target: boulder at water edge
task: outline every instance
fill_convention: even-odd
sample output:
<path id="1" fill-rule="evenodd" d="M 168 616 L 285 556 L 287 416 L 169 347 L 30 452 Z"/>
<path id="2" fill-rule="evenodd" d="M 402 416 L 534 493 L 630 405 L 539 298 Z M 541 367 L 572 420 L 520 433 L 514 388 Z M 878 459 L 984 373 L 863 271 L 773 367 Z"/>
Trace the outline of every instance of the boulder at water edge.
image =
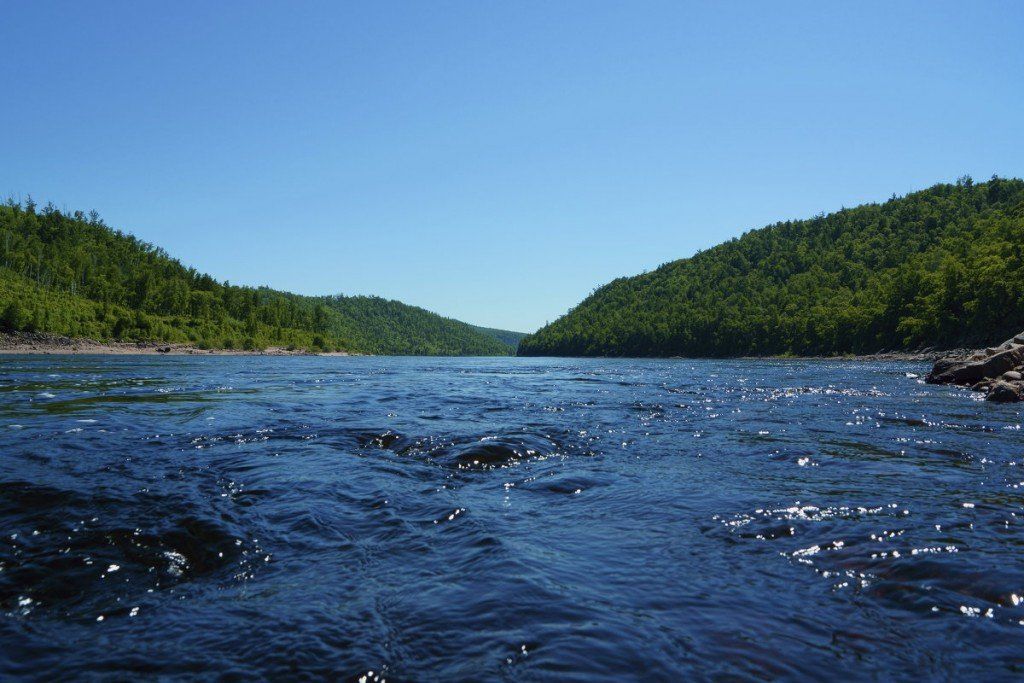
<path id="1" fill-rule="evenodd" d="M 927 382 L 937 384 L 953 384 L 970 387 L 976 391 L 985 391 L 987 400 L 1002 402 L 1011 402 L 1020 401 L 1024 395 L 1024 332 L 998 346 L 963 355 L 949 357 L 938 360 L 926 378 Z"/>

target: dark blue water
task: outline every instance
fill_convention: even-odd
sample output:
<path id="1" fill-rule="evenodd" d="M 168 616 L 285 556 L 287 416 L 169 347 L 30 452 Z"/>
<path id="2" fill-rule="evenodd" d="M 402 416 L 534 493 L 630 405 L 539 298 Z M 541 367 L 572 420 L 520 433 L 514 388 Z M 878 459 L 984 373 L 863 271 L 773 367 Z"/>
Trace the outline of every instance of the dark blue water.
<path id="1" fill-rule="evenodd" d="M 964 390 L 923 385 L 919 364 L 782 361 L 157 357 L 35 357 L 0 357 L 0 676 L 7 677 L 131 676 L 414 679 L 789 678 L 1011 678 L 1024 667 L 1024 440 L 1020 408 L 987 404 Z"/>

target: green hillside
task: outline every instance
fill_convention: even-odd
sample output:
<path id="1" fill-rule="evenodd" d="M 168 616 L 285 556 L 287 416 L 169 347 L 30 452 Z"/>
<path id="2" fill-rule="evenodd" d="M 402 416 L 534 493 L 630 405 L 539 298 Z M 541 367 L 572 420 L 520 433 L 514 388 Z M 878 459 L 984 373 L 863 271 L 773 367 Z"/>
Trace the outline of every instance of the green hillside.
<path id="1" fill-rule="evenodd" d="M 518 346 L 519 342 L 526 336 L 526 333 L 517 332 L 501 329 L 472 326 L 476 331 L 492 337 L 500 341 L 515 350 Z"/>
<path id="2" fill-rule="evenodd" d="M 965 177 L 955 184 L 943 184 L 880 204 L 869 204 L 806 220 L 784 222 L 756 230 L 687 259 L 670 262 L 649 273 L 614 281 L 600 288 L 563 317 L 522 340 L 520 355 L 655 356 L 823 355 L 982 345 L 1007 338 L 1024 329 L 1024 181 L 999 179 L 977 184 Z"/>
<path id="3" fill-rule="evenodd" d="M 75 337 L 192 343 L 205 348 L 260 348 L 275 346 L 381 354 L 462 355 L 507 355 L 513 351 L 507 344 L 468 325 L 419 308 L 375 297 L 306 297 L 264 288 L 233 286 L 186 267 L 160 249 L 104 225 L 95 213 L 66 215 L 50 206 L 40 210 L 31 201 L 24 205 L 11 201 L 0 207 L 0 328 L 10 331 L 38 331 Z"/>

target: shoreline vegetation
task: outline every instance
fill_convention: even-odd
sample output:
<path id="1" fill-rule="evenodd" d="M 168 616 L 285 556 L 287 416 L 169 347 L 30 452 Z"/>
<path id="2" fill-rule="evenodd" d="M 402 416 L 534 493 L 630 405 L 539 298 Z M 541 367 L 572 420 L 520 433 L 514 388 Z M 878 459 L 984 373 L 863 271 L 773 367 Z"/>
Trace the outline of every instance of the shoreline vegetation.
<path id="1" fill-rule="evenodd" d="M 565 315 L 520 341 L 519 356 L 664 357 L 820 356 L 873 355 L 880 349 L 912 352 L 917 349 L 980 348 L 1024 330 L 1024 180 L 996 178 L 978 184 L 965 175 L 954 184 L 939 184 L 925 190 L 806 219 L 781 222 L 749 232 L 688 258 L 672 261 L 644 274 L 617 279 L 599 288 Z"/>
<path id="2" fill-rule="evenodd" d="M 960 356 L 1024 328 L 1024 180 L 996 178 L 980 184 L 965 176 L 953 184 L 940 184 L 926 190 L 809 219 L 774 224 L 635 277 L 617 279 L 599 289 L 564 316 L 530 335 L 475 326 L 396 301 L 366 296 L 304 296 L 276 290 L 232 285 L 186 267 L 159 248 L 106 226 L 95 212 L 85 215 L 10 200 L 0 206 L 0 333 L 7 334 L 0 353 L 141 353 L 263 355 L 370 355 L 531 356 L 629 358 L 764 358 L 931 361 L 960 349 Z"/>
<path id="3" fill-rule="evenodd" d="M 148 348 L 150 344 L 210 350 L 258 352 L 267 348 L 382 355 L 513 355 L 520 334 L 510 331 L 481 328 L 397 301 L 370 296 L 305 296 L 268 288 L 231 285 L 184 265 L 159 248 L 107 226 L 95 212 L 62 212 L 50 204 L 40 208 L 30 199 L 23 203 L 11 199 L 0 205 L 0 331 L 48 334 L 73 339 L 102 340 L 113 349 Z"/>

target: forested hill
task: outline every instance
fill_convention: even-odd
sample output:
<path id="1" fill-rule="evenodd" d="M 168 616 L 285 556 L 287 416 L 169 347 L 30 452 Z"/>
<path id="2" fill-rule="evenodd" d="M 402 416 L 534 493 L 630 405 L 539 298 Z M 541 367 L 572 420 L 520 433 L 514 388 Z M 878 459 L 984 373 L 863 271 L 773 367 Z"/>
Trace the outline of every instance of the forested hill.
<path id="1" fill-rule="evenodd" d="M 784 222 L 756 230 L 687 259 L 667 263 L 653 272 L 614 281 L 600 288 L 563 317 L 523 340 L 518 348 L 521 355 L 642 356 L 826 355 L 983 345 L 1002 340 L 1024 329 L 1024 181 L 999 179 L 977 184 L 965 177 L 955 184 L 943 184 L 880 204 L 865 205 L 806 220 Z"/>
<path id="2" fill-rule="evenodd" d="M 475 326 L 471 326 L 477 331 L 495 338 L 512 348 L 513 350 L 517 348 L 519 343 L 526 335 L 525 333 L 499 329 Z"/>
<path id="3" fill-rule="evenodd" d="M 66 215 L 49 206 L 43 209 L 10 201 L 0 207 L 0 327 L 9 331 L 38 331 L 104 340 L 143 340 L 192 343 L 202 348 L 259 348 L 281 346 L 313 350 L 335 350 L 379 354 L 504 355 L 514 352 L 511 346 L 468 325 L 399 302 L 373 297 L 307 297 L 269 289 L 233 286 L 186 267 L 160 249 L 105 226 L 95 213 Z"/>

